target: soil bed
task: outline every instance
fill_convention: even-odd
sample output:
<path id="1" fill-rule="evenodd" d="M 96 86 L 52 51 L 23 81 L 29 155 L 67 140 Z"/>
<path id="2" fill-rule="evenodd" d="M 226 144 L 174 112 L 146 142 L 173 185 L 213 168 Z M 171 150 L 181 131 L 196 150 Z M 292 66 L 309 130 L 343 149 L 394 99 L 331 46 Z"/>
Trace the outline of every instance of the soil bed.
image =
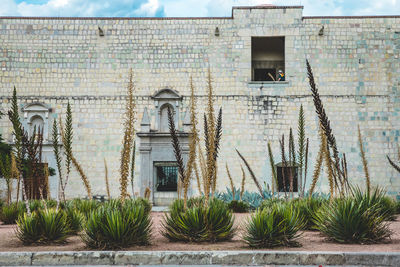
<path id="1" fill-rule="evenodd" d="M 166 238 L 161 235 L 161 222 L 164 212 L 152 212 L 153 232 L 152 244 L 148 246 L 135 246 L 124 250 L 175 251 L 217 250 L 247 250 L 250 248 L 242 241 L 243 229 L 245 224 L 250 214 L 235 214 L 235 225 L 239 228 L 236 234 L 232 241 L 216 243 L 195 243 L 169 242 Z M 357 244 L 338 244 L 328 241 L 318 231 L 305 231 L 299 241 L 302 246 L 290 248 L 284 247 L 277 248 L 271 250 L 300 251 L 332 251 L 355 252 L 400 252 L 400 216 L 397 216 L 396 221 L 390 222 L 390 228 L 393 232 L 392 237 L 386 243 L 382 244 L 359 245 Z M 0 251 L 76 251 L 89 250 L 80 239 L 78 236 L 73 236 L 67 239 L 67 243 L 63 244 L 58 244 L 34 246 L 24 246 L 15 236 L 16 225 L 0 225 Z"/>

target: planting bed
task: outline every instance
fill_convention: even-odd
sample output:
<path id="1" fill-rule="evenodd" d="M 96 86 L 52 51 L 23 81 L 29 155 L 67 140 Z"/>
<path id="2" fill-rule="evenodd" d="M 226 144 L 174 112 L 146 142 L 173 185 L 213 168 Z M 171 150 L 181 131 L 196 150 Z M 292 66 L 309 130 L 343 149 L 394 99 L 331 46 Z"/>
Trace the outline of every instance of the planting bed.
<path id="1" fill-rule="evenodd" d="M 163 216 L 163 212 L 152 212 L 151 215 L 153 223 L 153 236 L 151 245 L 142 247 L 136 246 L 124 250 L 172 251 L 216 250 L 249 250 L 249 247 L 241 240 L 242 230 L 250 214 L 235 214 L 235 225 L 238 226 L 238 230 L 233 240 L 225 242 L 215 243 L 192 243 L 170 242 L 160 234 L 162 228 L 161 223 Z M 397 216 L 396 221 L 390 222 L 390 229 L 394 232 L 391 238 L 387 243 L 381 244 L 358 245 L 352 244 L 338 244 L 327 241 L 318 231 L 305 231 L 300 239 L 301 247 L 295 247 L 291 248 L 281 247 L 273 250 L 298 251 L 332 251 L 355 252 L 359 251 L 378 252 L 400 252 L 400 216 Z M 88 250 L 78 236 L 68 237 L 67 243 L 42 246 L 24 246 L 15 236 L 16 225 L 0 225 L 0 251 L 77 251 Z"/>

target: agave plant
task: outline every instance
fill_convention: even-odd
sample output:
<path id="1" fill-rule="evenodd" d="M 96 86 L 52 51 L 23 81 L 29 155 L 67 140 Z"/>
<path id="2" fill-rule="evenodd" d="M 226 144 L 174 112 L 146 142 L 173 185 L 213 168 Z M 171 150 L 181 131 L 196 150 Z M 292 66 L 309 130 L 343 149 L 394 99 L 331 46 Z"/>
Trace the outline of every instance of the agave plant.
<path id="1" fill-rule="evenodd" d="M 391 236 L 391 233 L 386 222 L 388 215 L 382 212 L 382 209 L 376 201 L 372 201 L 369 195 L 365 193 L 351 198 L 337 199 L 329 204 L 323 205 L 321 209 L 315 214 L 315 218 L 316 228 L 319 230 L 330 239 L 339 243 L 378 243 Z M 384 195 L 380 191 L 374 198 L 382 198 Z"/>
<path id="2" fill-rule="evenodd" d="M 151 223 L 150 214 L 145 209 L 143 205 L 122 204 L 120 208 L 115 209 L 114 206 L 105 204 L 105 205 L 91 212 L 91 213 L 84 227 L 81 237 L 84 243 L 90 248 L 105 249 L 111 249 L 128 247 L 134 245 L 144 245 L 149 244 L 151 235 Z"/>
<path id="3" fill-rule="evenodd" d="M 165 215 L 164 221 L 162 223 L 163 226 L 162 235 L 172 241 L 198 242 L 207 241 L 216 242 L 231 239 L 236 229 L 233 226 L 234 219 L 232 213 L 226 203 L 218 199 L 214 198 L 209 200 L 208 206 L 201 201 L 188 201 L 188 208 L 185 210 L 183 206 L 183 202 L 179 200 L 174 201 L 170 208 L 170 213 Z"/>
<path id="4" fill-rule="evenodd" d="M 304 227 L 302 217 L 297 210 L 292 205 L 276 204 L 264 209 L 259 209 L 251 216 L 250 220 L 246 226 L 246 232 L 243 238 L 246 243 L 251 247 L 258 248 L 269 248 L 283 246 L 299 246 L 298 240 L 301 234 L 299 231 Z"/>

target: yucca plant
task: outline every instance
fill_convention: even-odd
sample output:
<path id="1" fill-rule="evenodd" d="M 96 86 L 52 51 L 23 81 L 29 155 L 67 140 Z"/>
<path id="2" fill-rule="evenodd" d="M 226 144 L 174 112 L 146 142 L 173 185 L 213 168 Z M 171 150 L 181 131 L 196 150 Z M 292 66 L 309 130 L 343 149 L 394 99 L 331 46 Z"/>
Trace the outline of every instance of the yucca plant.
<path id="1" fill-rule="evenodd" d="M 183 202 L 179 201 L 173 204 L 174 208 L 171 209 L 171 213 L 166 215 L 162 224 L 163 228 L 162 235 L 171 241 L 197 242 L 206 241 L 207 239 L 207 229 L 205 212 L 206 208 L 202 206 L 197 206 L 189 208 L 183 211 Z"/>
<path id="2" fill-rule="evenodd" d="M 289 203 L 286 200 L 277 198 L 271 198 L 269 199 L 263 200 L 261 204 L 259 205 L 258 209 L 265 209 L 270 208 L 275 205 L 278 204 L 284 204 Z"/>
<path id="3" fill-rule="evenodd" d="M 29 202 L 29 206 L 32 212 L 38 211 L 44 208 L 44 205 L 42 201 L 40 200 L 30 200 Z"/>
<path id="4" fill-rule="evenodd" d="M 69 227 L 65 213 L 61 210 L 51 209 L 46 209 L 44 210 L 40 210 L 37 214 L 39 222 L 39 227 L 41 230 L 41 242 L 47 243 L 48 242 L 64 242 L 70 233 Z"/>
<path id="5" fill-rule="evenodd" d="M 103 249 L 110 249 L 123 248 L 135 245 L 145 245 L 149 244 L 151 236 L 151 223 L 150 214 L 146 212 L 144 207 L 141 205 L 127 205 L 123 204 L 119 209 L 112 208 L 106 204 L 91 213 L 86 223 L 81 237 L 84 243 L 90 248 Z"/>
<path id="6" fill-rule="evenodd" d="M 51 209 L 42 209 L 44 210 L 39 210 L 32 213 L 30 215 L 26 213 L 19 217 L 17 224 L 16 234 L 17 238 L 25 244 L 44 243 L 57 243 L 64 242 L 69 235 L 70 231 L 65 213 L 61 210 Z"/>
<path id="7" fill-rule="evenodd" d="M 231 239 L 236 229 L 233 226 L 234 219 L 231 212 L 226 203 L 221 200 L 213 198 L 209 200 L 209 204 L 206 206 L 203 201 L 207 200 L 200 199 L 190 202 L 189 200 L 187 209 L 184 209 L 183 201 L 177 199 L 170 207 L 170 213 L 166 214 L 162 223 L 163 227 L 161 234 L 171 241 L 198 242 L 206 241 L 215 242 L 227 240 Z"/>
<path id="8" fill-rule="evenodd" d="M 297 209 L 292 206 L 294 205 L 275 204 L 266 209 L 259 209 L 251 216 L 250 220 L 246 226 L 246 232 L 244 236 L 244 240 L 250 247 L 257 248 L 270 248 L 282 246 L 299 246 L 298 239 L 301 235 L 300 231 L 304 226 L 302 218 Z"/>
<path id="9" fill-rule="evenodd" d="M 387 214 L 388 216 L 388 220 L 392 221 L 396 220 L 397 210 L 397 205 L 395 200 L 388 196 L 386 196 L 381 199 L 380 203 L 381 209 L 382 207 L 382 212 Z"/>
<path id="10" fill-rule="evenodd" d="M 313 198 L 308 198 L 296 199 L 291 202 L 292 205 L 296 208 L 303 218 L 304 222 L 304 228 L 308 230 L 311 230 L 315 228 L 315 224 L 314 217 L 315 215 L 324 203 L 327 203 L 327 200 L 322 198 L 315 198 L 311 197 Z"/>
<path id="11" fill-rule="evenodd" d="M 78 199 L 74 199 L 73 201 L 69 203 L 69 206 L 71 206 L 75 208 L 75 209 L 79 211 L 87 217 L 91 214 L 91 212 L 97 209 L 100 205 L 100 204 L 98 201 L 94 200 Z"/>
<path id="12" fill-rule="evenodd" d="M 144 198 L 137 198 L 133 200 L 133 203 L 136 205 L 141 205 L 143 206 L 146 213 L 150 213 L 152 208 L 152 206 L 149 200 Z"/>
<path id="13" fill-rule="evenodd" d="M 18 203 L 13 203 L 9 205 L 4 205 L 1 210 L 0 215 L 0 221 L 4 222 L 2 223 L 5 224 L 14 224 L 16 223 L 19 216 L 23 214 L 26 210 L 25 205 L 20 202 Z"/>
<path id="14" fill-rule="evenodd" d="M 27 215 L 27 213 L 25 213 L 17 219 L 17 225 L 16 234 L 17 238 L 25 244 L 31 244 L 36 242 L 40 240 L 41 236 L 41 230 L 38 216 L 36 212 L 34 212 L 30 215 Z"/>
<path id="15" fill-rule="evenodd" d="M 395 205 L 394 200 L 389 197 L 385 195 L 385 191 L 381 188 L 377 187 L 369 189 L 365 193 L 359 188 L 357 187 L 352 189 L 354 198 L 356 202 L 360 203 L 366 207 L 373 207 L 377 210 L 379 214 L 385 217 L 385 220 L 395 220 L 396 209 Z"/>
<path id="16" fill-rule="evenodd" d="M 382 210 L 376 202 L 371 200 L 369 195 L 364 193 L 360 197 L 348 198 L 343 198 L 337 199 L 328 204 L 323 205 L 321 209 L 315 214 L 315 220 L 316 228 L 333 241 L 340 243 L 378 243 L 391 236 L 391 232 L 386 221 L 388 217 L 386 214 L 382 214 Z M 376 198 L 381 198 L 384 194 L 379 193 Z"/>
<path id="17" fill-rule="evenodd" d="M 79 233 L 82 229 L 84 223 L 86 219 L 85 215 L 81 212 L 78 210 L 71 207 L 67 207 L 64 211 L 67 219 L 67 223 L 71 234 L 75 234 Z"/>

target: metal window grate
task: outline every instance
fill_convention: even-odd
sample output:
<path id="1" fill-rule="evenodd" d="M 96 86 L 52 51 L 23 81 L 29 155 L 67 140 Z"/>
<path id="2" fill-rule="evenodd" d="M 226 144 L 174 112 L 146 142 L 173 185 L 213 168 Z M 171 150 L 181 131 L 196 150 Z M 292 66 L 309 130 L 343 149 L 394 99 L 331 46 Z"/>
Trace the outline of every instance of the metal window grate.
<path id="1" fill-rule="evenodd" d="M 177 191 L 177 185 L 178 171 L 177 166 L 156 166 L 157 183 L 156 186 L 157 191 L 161 192 L 170 191 Z"/>

